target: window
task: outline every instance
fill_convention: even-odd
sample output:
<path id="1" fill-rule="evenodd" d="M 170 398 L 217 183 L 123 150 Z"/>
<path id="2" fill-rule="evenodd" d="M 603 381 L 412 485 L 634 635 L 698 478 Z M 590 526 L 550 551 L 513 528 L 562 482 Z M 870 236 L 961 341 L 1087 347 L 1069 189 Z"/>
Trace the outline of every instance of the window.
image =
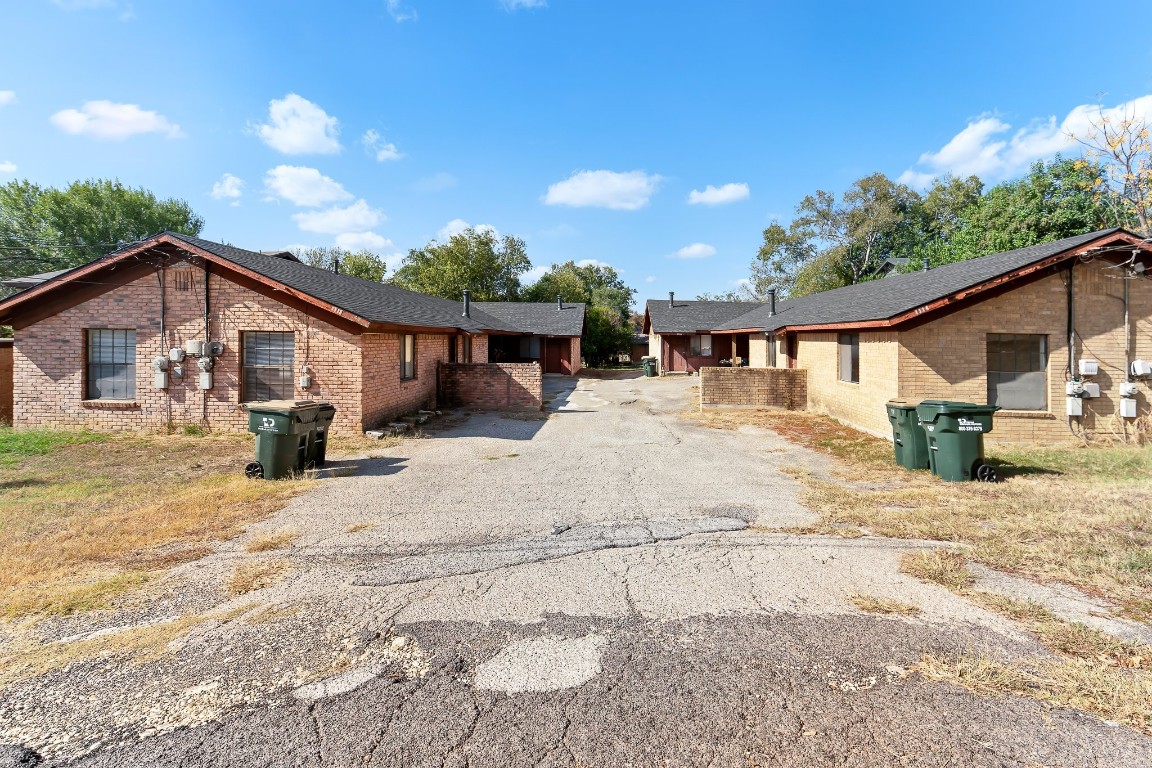
<path id="1" fill-rule="evenodd" d="M 712 356 L 712 337 L 708 334 L 702 335 L 693 335 L 691 338 L 691 355 L 696 356 L 708 357 Z"/>
<path id="2" fill-rule="evenodd" d="M 448 358 L 447 362 L 450 364 L 457 362 L 457 336 L 452 336 L 447 340 L 449 341 L 448 348 Z"/>
<path id="3" fill-rule="evenodd" d="M 1005 334 L 987 334 L 987 375 L 988 403 L 1009 410 L 1045 410 L 1047 406 L 1047 337 L 1043 335 Z"/>
<path id="4" fill-rule="evenodd" d="M 245 332 L 243 336 L 243 364 L 242 399 L 247 402 L 294 399 L 294 334 L 289 332 Z"/>
<path id="5" fill-rule="evenodd" d="M 408 379 L 412 379 L 416 377 L 416 337 L 411 334 L 401 336 L 400 367 L 400 378 L 403 380 Z"/>
<path id="6" fill-rule="evenodd" d="M 182 269 L 172 271 L 174 287 L 176 291 L 190 291 L 192 288 L 192 271 L 187 269 Z"/>
<path id="7" fill-rule="evenodd" d="M 520 357 L 523 359 L 538 359 L 541 357 L 540 352 L 540 341 L 539 337 L 521 337 L 520 342 Z"/>
<path id="8" fill-rule="evenodd" d="M 839 361 L 839 380 L 852 383 L 859 383 L 859 334 L 839 334 L 838 339 Z"/>
<path id="9" fill-rule="evenodd" d="M 135 330 L 87 330 L 86 400 L 107 399 L 132 400 L 136 394 L 135 378 L 136 334 Z"/>
<path id="10" fill-rule="evenodd" d="M 775 337 L 769 336 L 766 339 L 768 362 L 768 367 L 777 367 L 777 341 Z"/>

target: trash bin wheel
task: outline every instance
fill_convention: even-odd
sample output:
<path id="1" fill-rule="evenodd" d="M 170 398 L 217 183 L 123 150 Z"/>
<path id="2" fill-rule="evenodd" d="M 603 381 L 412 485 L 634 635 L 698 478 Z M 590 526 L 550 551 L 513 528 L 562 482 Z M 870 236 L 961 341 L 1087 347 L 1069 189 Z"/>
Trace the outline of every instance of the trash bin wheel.
<path id="1" fill-rule="evenodd" d="M 998 475 L 994 467 L 987 464 L 978 463 L 974 475 L 975 479 L 981 482 L 985 482 L 994 483 L 999 481 Z"/>
<path id="2" fill-rule="evenodd" d="M 264 479 L 264 469 L 261 463 L 255 461 L 248 463 L 245 467 L 244 472 L 246 476 L 251 479 Z"/>

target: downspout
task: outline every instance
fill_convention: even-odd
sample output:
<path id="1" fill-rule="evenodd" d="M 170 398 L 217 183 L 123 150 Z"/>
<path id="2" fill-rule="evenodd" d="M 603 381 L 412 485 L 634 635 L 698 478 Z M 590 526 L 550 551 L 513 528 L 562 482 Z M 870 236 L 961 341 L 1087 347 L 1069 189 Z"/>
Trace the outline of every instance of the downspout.
<path id="1" fill-rule="evenodd" d="M 159 318 L 159 342 L 161 346 L 160 355 L 164 357 L 168 356 L 165 326 L 166 304 L 166 297 L 164 275 L 165 266 L 162 261 L 157 271 L 159 286 L 160 309 Z M 165 389 L 165 429 L 170 431 L 172 424 L 171 410 L 172 406 L 172 401 L 169 390 Z M 169 386 L 172 386 L 169 379 Z"/>
<path id="2" fill-rule="evenodd" d="M 209 290 L 210 274 L 210 263 L 206 258 L 204 261 L 204 330 L 205 334 L 204 343 L 206 346 L 210 340 L 210 294 Z M 202 423 L 206 428 L 208 425 L 208 421 L 207 404 L 210 390 L 201 390 L 202 396 Z"/>
<path id="3" fill-rule="evenodd" d="M 1075 260 L 1069 261 L 1067 288 L 1067 318 L 1066 322 L 1068 342 L 1068 358 L 1067 375 L 1069 380 L 1076 376 L 1075 343 L 1074 298 L 1073 276 Z"/>

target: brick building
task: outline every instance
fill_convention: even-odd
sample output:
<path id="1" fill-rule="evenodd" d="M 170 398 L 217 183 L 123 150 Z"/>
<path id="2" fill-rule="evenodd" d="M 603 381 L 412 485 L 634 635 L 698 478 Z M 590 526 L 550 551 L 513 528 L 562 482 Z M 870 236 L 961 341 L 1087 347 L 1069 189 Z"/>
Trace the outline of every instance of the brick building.
<path id="1" fill-rule="evenodd" d="M 335 429 L 367 429 L 419 408 L 437 405 L 441 364 L 487 362 L 490 338 L 528 338 L 551 331 L 495 317 L 478 308 L 308 266 L 286 253 L 260 253 L 166 232 L 73 270 L 53 275 L 0 302 L 0 323 L 14 326 L 12 390 L 15 426 L 81 426 L 102 430 L 147 430 L 194 424 L 218 430 L 245 430 L 244 401 L 323 399 L 337 406 Z M 579 341 L 564 340 L 578 370 Z M 566 305 L 582 324 L 583 306 Z"/>
<path id="2" fill-rule="evenodd" d="M 990 439 L 1013 442 L 1061 442 L 1086 433 L 1125 435 L 1150 429 L 1149 378 L 1133 373 L 1133 363 L 1152 360 L 1152 246 L 1128 231 L 1109 229 L 913 273 L 901 274 L 776 304 L 667 301 L 649 300 L 644 320 L 652 354 L 660 357 L 663 371 L 695 370 L 719 358 L 719 350 L 746 350 L 750 366 L 805 369 L 807 407 L 876 434 L 891 435 L 884 404 L 890 400 L 947 399 L 1001 405 Z M 1065 388 L 1076 378 L 1089 396 L 1068 398 Z M 690 354 L 707 349 L 712 357 Z"/>

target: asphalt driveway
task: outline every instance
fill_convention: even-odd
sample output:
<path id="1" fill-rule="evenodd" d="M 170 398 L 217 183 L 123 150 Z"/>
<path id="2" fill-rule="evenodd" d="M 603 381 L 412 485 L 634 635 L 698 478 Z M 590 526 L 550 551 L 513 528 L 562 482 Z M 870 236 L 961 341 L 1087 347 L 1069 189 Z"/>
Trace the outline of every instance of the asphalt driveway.
<path id="1" fill-rule="evenodd" d="M 303 534 L 293 549 L 247 554 L 242 539 L 172 573 L 157 597 L 116 613 L 118 627 L 160 626 L 179 614 L 208 616 L 158 658 L 86 661 L 10 688 L 0 708 L 4 739 L 32 747 L 49 762 L 89 766 L 329 765 L 336 766 L 746 766 L 750 765 L 1141 766 L 1152 764 L 1152 740 L 1084 715 L 1021 698 L 981 698 L 953 686 L 925 681 L 907 670 L 925 654 L 979 649 L 995 657 L 1042 653 L 1016 626 L 949 593 L 898 573 L 898 556 L 921 542 L 800 536 L 779 532 L 815 519 L 798 501 L 798 486 L 782 468 L 821 468 L 827 461 L 762 430 L 710 431 L 678 417 L 690 402 L 691 379 L 548 379 L 548 418 L 455 414 L 379 458 L 355 462 L 249 534 L 290 528 Z M 286 561 L 289 577 L 277 584 L 233 599 L 220 586 L 238 562 L 274 558 Z M 896 598 L 922 608 L 914 618 L 880 618 L 859 612 L 846 598 L 853 591 Z M 0 766 L 25 754 L 14 748 L 0 755 Z"/>

